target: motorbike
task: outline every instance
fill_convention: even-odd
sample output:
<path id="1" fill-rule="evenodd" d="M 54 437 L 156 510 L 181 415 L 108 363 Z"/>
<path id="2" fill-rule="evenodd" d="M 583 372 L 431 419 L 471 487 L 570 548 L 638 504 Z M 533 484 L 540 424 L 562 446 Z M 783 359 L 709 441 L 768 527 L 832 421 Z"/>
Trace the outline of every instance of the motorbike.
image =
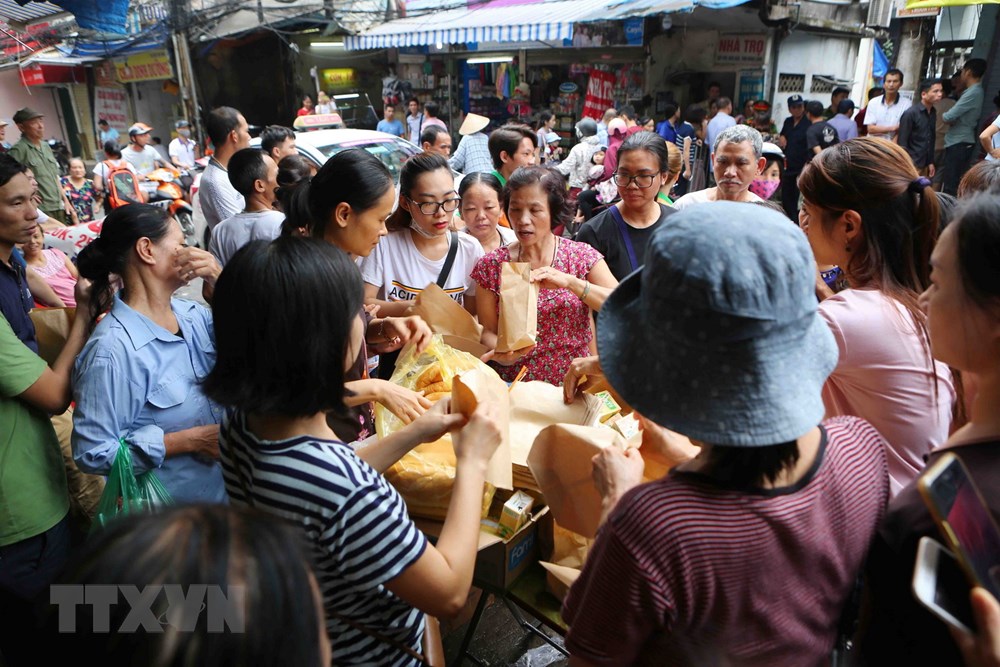
<path id="1" fill-rule="evenodd" d="M 52 138 L 46 141 L 54 155 L 58 164 L 60 176 L 68 175 L 69 163 L 71 156 L 69 149 L 63 141 L 55 138 Z"/>
<path id="2" fill-rule="evenodd" d="M 199 245 L 193 219 L 193 207 L 185 198 L 180 178 L 187 173 L 174 168 L 160 167 L 146 175 L 146 180 L 155 184 L 155 189 L 149 188 L 148 193 L 148 203 L 168 210 L 180 225 L 187 243 L 192 246 Z"/>

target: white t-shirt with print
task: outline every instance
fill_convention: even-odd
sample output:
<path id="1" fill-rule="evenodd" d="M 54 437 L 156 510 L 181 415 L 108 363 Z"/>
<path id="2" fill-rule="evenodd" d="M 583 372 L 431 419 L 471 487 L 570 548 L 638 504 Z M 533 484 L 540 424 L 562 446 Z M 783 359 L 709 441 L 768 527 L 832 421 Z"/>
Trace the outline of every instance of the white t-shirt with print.
<path id="1" fill-rule="evenodd" d="M 422 255 L 412 241 L 412 230 L 407 229 L 384 236 L 372 253 L 362 261 L 361 270 L 364 282 L 379 287 L 379 299 L 392 302 L 412 300 L 430 284 L 436 282 L 445 262 L 446 255 L 439 260 L 431 260 Z M 444 287 L 445 292 L 460 305 L 464 303 L 464 296 L 475 296 L 476 282 L 469 277 L 476 263 L 485 254 L 478 240 L 468 234 L 450 232 L 457 235 L 458 245 L 455 259 Z"/>
<path id="2" fill-rule="evenodd" d="M 137 152 L 130 146 L 122 150 L 123 157 L 128 163 L 132 165 L 137 173 L 141 175 L 147 175 L 155 169 L 157 160 L 164 161 L 163 156 L 151 145 L 146 145 L 141 152 Z"/>

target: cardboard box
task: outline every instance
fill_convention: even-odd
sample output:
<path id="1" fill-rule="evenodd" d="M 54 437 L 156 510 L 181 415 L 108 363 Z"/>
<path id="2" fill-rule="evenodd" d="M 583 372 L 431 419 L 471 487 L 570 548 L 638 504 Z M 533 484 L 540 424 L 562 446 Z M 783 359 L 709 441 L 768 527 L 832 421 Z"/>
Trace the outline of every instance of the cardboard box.
<path id="1" fill-rule="evenodd" d="M 551 543 L 552 519 L 548 506 L 537 506 L 525 525 L 510 538 L 506 540 L 485 531 L 479 534 L 478 550 L 472 584 L 478 588 L 507 590 L 531 563 L 540 561 L 542 556 L 541 544 Z M 436 542 L 441 530 L 442 522 L 420 519 L 414 519 L 415 524 L 432 542 Z"/>

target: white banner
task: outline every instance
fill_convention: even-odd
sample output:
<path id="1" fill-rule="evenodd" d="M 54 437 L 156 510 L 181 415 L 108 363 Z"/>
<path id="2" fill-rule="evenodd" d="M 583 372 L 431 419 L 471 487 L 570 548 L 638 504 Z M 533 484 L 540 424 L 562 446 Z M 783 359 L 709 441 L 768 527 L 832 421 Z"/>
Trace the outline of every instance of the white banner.
<path id="1" fill-rule="evenodd" d="M 126 135 L 129 126 L 128 121 L 127 100 L 125 88 L 107 87 L 96 87 L 94 94 L 94 114 L 95 120 L 106 119 L 111 127 L 119 131 L 122 136 Z"/>

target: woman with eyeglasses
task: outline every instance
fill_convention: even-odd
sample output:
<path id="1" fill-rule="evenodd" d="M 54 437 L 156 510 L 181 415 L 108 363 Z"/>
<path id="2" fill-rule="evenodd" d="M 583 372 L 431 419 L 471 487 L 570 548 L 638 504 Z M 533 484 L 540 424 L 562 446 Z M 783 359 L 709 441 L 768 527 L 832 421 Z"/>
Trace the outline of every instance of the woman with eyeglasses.
<path id="1" fill-rule="evenodd" d="M 532 281 L 539 284 L 536 345 L 506 353 L 492 353 L 491 360 L 501 377 L 508 382 L 513 380 L 523 366 L 528 368 L 524 380 L 538 380 L 561 386 L 573 358 L 595 354 L 591 312 L 599 310 L 617 283 L 601 254 L 588 245 L 556 236 L 552 228 L 566 224 L 573 211 L 567 207 L 565 182 L 559 173 L 549 168 L 532 166 L 518 168 L 506 182 L 506 212 L 517 237 L 517 242 L 490 252 L 478 262 L 472 275 L 481 288 L 477 302 L 479 319 L 484 328 L 482 343 L 495 349 L 499 322 L 499 299 L 502 265 L 507 262 L 530 263 Z"/>
<path id="2" fill-rule="evenodd" d="M 404 315 L 418 294 L 430 284 L 438 284 L 448 295 L 472 314 L 476 314 L 476 283 L 470 277 L 473 268 L 484 252 L 478 240 L 469 234 L 458 233 L 451 230 L 452 219 L 461 202 L 447 160 L 440 155 L 424 153 L 411 157 L 400 171 L 398 207 L 385 223 L 389 233 L 362 262 L 361 270 L 365 288 L 365 302 L 367 306 L 377 305 L 379 317 L 399 317 Z M 396 360 L 382 354 L 379 367 L 379 378 L 390 378 Z"/>
<path id="3" fill-rule="evenodd" d="M 586 222 L 577 233 L 576 240 L 589 244 L 603 255 L 614 277 L 620 281 L 643 264 L 646 246 L 656 229 L 662 226 L 675 209 L 658 201 L 658 196 L 663 186 L 678 174 L 679 150 L 674 160 L 675 168 L 671 169 L 671 160 L 664 141 L 657 133 L 642 131 L 628 137 L 618 150 L 618 165 L 612 177 L 621 198 L 619 202 L 611 206 Z"/>

